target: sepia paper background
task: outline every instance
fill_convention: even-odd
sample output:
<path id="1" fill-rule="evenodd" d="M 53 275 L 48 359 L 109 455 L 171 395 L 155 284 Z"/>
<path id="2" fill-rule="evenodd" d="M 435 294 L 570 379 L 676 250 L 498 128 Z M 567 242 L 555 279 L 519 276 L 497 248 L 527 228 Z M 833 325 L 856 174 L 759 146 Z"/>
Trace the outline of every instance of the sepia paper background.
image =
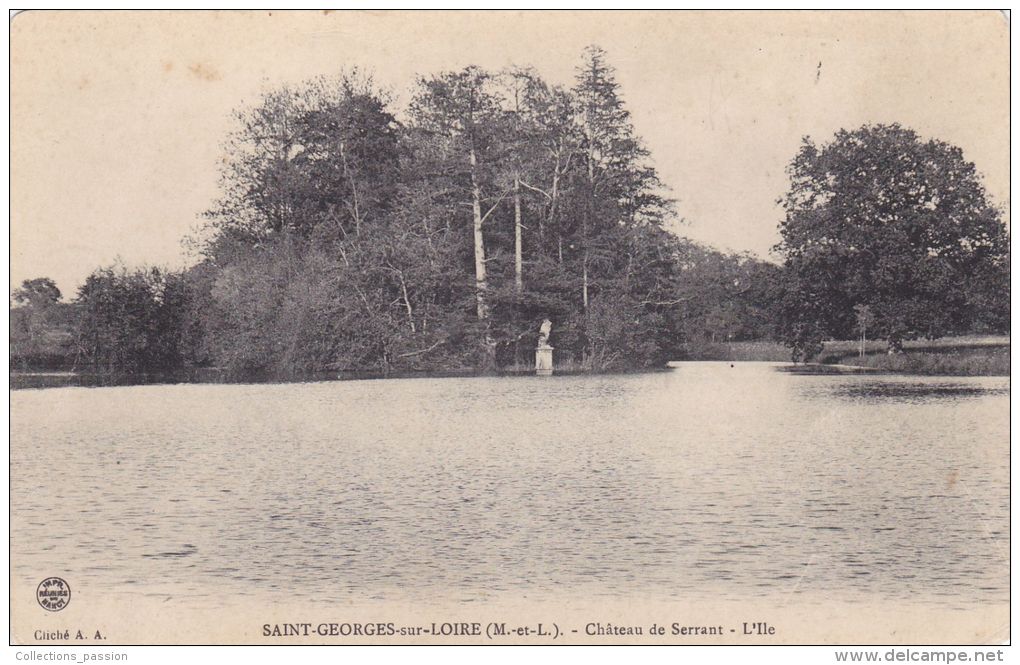
<path id="1" fill-rule="evenodd" d="M 549 83 L 571 85 L 582 48 L 597 43 L 609 53 L 637 134 L 644 139 L 661 177 L 678 201 L 679 233 L 721 248 L 752 251 L 766 259 L 777 238 L 781 210 L 774 204 L 788 186 L 785 170 L 805 135 L 824 141 L 838 129 L 893 121 L 961 147 L 982 174 L 993 202 L 1009 210 L 1009 73 L 1008 24 L 1000 12 L 351 12 L 232 12 L 26 13 L 13 20 L 11 65 L 12 283 L 41 275 L 51 276 L 68 296 L 94 267 L 112 262 L 180 265 L 187 260 L 180 243 L 216 198 L 222 143 L 234 125 L 233 110 L 252 105 L 263 91 L 357 65 L 396 95 L 394 109 L 407 105 L 415 77 L 474 64 L 495 70 L 511 64 L 532 65 Z"/>
<path id="2" fill-rule="evenodd" d="M 581 48 L 595 42 L 609 51 L 637 130 L 649 146 L 665 183 L 673 188 L 686 224 L 675 228 L 694 239 L 765 256 L 777 240 L 775 200 L 786 188 L 785 166 L 805 134 L 823 139 L 839 128 L 895 120 L 960 146 L 983 174 L 993 201 L 1009 212 L 1009 24 L 1000 12 L 366 12 L 28 12 L 11 23 L 11 281 L 51 275 L 68 298 L 92 268 L 120 258 L 128 263 L 186 264 L 190 259 L 180 244 L 216 196 L 220 143 L 232 126 L 231 110 L 254 101 L 262 89 L 358 65 L 403 97 L 417 75 L 474 64 L 493 68 L 530 63 L 552 83 L 569 83 Z M 749 599 L 745 602 L 650 604 L 640 595 L 609 605 L 578 597 L 530 598 L 464 607 L 438 598 L 430 606 L 331 603 L 327 588 L 320 603 L 262 606 L 226 595 L 213 604 L 178 603 L 172 592 L 159 601 L 77 590 L 71 606 L 56 615 L 39 608 L 32 588 L 14 584 L 11 591 L 12 642 L 32 645 L 35 629 L 100 631 L 110 644 L 182 643 L 356 643 L 356 638 L 264 638 L 263 623 L 386 621 L 411 624 L 457 621 L 580 627 L 595 620 L 619 625 L 724 624 L 764 621 L 780 629 L 776 637 L 641 638 L 640 643 L 997 644 L 1009 639 L 1008 605 L 961 608 L 843 602 L 839 597 Z M 559 643 L 627 643 L 630 639 L 589 637 L 568 633 Z M 417 643 L 418 639 L 364 638 L 367 643 Z M 494 642 L 538 644 L 548 640 L 520 637 Z M 469 643 L 473 638 L 428 638 L 439 643 Z"/>

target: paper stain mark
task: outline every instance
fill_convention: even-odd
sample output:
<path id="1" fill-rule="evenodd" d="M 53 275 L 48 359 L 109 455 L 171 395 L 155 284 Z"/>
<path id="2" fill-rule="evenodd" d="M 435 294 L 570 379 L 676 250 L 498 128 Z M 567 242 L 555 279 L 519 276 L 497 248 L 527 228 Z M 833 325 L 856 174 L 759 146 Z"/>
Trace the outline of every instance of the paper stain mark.
<path id="1" fill-rule="evenodd" d="M 189 71 L 198 78 L 208 81 L 214 81 L 219 80 L 222 78 L 219 72 L 211 66 L 203 63 L 197 63 L 188 67 Z"/>
<path id="2" fill-rule="evenodd" d="M 946 489 L 950 490 L 954 487 L 958 480 L 959 474 L 958 470 L 953 470 L 948 474 L 947 481 Z"/>

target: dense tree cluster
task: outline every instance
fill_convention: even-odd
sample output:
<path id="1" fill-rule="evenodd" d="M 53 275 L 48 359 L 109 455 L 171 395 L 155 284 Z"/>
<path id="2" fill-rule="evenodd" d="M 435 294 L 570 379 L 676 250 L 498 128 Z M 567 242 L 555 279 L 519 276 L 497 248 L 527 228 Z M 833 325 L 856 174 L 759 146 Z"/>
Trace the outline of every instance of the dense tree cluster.
<path id="1" fill-rule="evenodd" d="M 898 351 L 904 340 L 978 331 L 1006 332 L 1009 328 L 1009 240 L 998 211 L 990 205 L 974 165 L 964 160 L 960 149 L 938 140 L 923 141 L 915 132 L 897 125 L 876 125 L 839 133 L 821 148 L 806 140 L 789 168 L 792 186 L 782 202 L 787 214 L 780 228 L 783 240 L 777 248 L 786 259 L 780 313 L 785 338 L 798 358 L 810 357 L 820 349 L 822 340 L 855 338 L 862 312 L 867 312 L 872 336 L 888 340 L 891 351 Z"/>
<path id="2" fill-rule="evenodd" d="M 129 271 L 121 267 L 100 269 L 90 275 L 78 293 L 75 343 L 78 364 L 99 371 L 136 373 L 173 371 L 182 367 L 188 355 L 187 336 L 190 293 L 182 274 L 156 269 Z"/>
<path id="3" fill-rule="evenodd" d="M 516 67 L 494 73 L 474 67 L 419 78 L 404 112 L 394 111 L 390 98 L 358 71 L 275 90 L 238 112 L 236 129 L 225 142 L 220 199 L 207 215 L 199 263 L 182 272 L 114 267 L 96 270 L 79 290 L 74 305 L 62 303 L 50 279 L 27 280 L 12 298 L 11 354 L 21 365 L 68 365 L 108 372 L 165 372 L 200 366 L 284 376 L 316 371 L 525 368 L 531 366 L 540 323 L 549 318 L 558 366 L 592 370 L 652 367 L 731 341 L 773 339 L 792 346 L 794 360 L 813 357 L 825 339 L 886 338 L 895 350 L 908 338 L 978 331 L 1008 331 L 1008 238 L 998 212 L 989 205 L 973 165 L 956 148 L 892 124 L 841 132 L 821 148 L 807 139 L 792 163 L 779 251 L 784 265 L 703 247 L 663 229 L 674 210 L 634 129 L 604 51 L 587 48 L 571 88 L 549 85 L 533 70 Z"/>
<path id="4" fill-rule="evenodd" d="M 572 90 L 548 85 L 532 70 L 515 68 L 493 73 L 475 67 L 419 78 L 403 122 L 398 122 L 383 94 L 358 72 L 267 95 L 258 106 L 240 113 L 239 129 L 228 144 L 221 202 L 209 215 L 215 233 L 205 248 L 205 261 L 190 274 L 201 295 L 202 361 L 234 368 L 284 372 L 320 369 L 394 369 L 513 366 L 530 364 L 541 320 L 551 319 L 558 360 L 589 368 L 655 365 L 677 353 L 675 288 L 677 239 L 661 228 L 672 209 L 633 129 L 612 70 L 601 49 L 587 49 Z"/>
<path id="5" fill-rule="evenodd" d="M 10 355 L 12 368 L 68 369 L 73 354 L 74 307 L 61 301 L 62 293 L 50 278 L 38 278 L 24 281 L 20 287 L 12 293 L 10 313 Z"/>

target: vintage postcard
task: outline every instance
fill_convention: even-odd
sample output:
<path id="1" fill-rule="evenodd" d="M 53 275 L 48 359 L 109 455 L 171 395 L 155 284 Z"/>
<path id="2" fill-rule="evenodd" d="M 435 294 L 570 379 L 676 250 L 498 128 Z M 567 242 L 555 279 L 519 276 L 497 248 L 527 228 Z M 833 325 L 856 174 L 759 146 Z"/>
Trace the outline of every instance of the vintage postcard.
<path id="1" fill-rule="evenodd" d="M 1001 645 L 1010 642 L 1009 12 L 437 11 L 27 11 L 10 19 L 10 642 L 21 646 L 298 644 Z"/>

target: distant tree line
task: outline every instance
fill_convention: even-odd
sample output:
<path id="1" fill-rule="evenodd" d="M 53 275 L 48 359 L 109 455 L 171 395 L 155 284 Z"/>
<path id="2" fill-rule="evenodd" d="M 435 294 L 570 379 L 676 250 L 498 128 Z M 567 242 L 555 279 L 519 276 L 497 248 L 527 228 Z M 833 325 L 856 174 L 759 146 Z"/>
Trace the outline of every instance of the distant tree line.
<path id="1" fill-rule="evenodd" d="M 220 200 L 208 213 L 199 263 L 184 271 L 106 267 L 90 275 L 72 304 L 62 304 L 51 280 L 31 280 L 12 296 L 11 356 L 26 365 L 49 352 L 75 367 L 108 372 L 164 372 L 199 367 L 289 375 L 315 371 L 529 367 L 542 320 L 549 318 L 557 363 L 591 371 L 659 366 L 703 344 L 752 339 L 784 340 L 799 360 L 811 357 L 828 337 L 850 337 L 865 305 L 877 334 L 896 346 L 906 339 L 979 329 L 1008 330 L 1008 241 L 998 213 L 988 205 L 972 165 L 963 161 L 959 150 L 938 142 L 922 143 L 910 130 L 882 126 L 841 133 L 822 149 L 806 142 L 790 168 L 792 187 L 785 199 L 781 266 L 744 254 L 726 254 L 678 237 L 663 227 L 675 211 L 634 128 L 604 51 L 587 48 L 570 89 L 547 84 L 530 68 L 490 72 L 474 67 L 420 78 L 400 122 L 388 96 L 358 71 L 275 90 L 237 113 L 237 129 L 225 141 Z"/>
<path id="2" fill-rule="evenodd" d="M 53 280 L 48 278 L 37 278 L 24 281 L 20 287 L 12 293 L 10 310 L 9 337 L 10 363 L 11 369 L 35 369 L 54 370 L 69 369 L 73 363 L 73 337 L 75 326 L 75 305 L 61 302 L 62 294 Z"/>

